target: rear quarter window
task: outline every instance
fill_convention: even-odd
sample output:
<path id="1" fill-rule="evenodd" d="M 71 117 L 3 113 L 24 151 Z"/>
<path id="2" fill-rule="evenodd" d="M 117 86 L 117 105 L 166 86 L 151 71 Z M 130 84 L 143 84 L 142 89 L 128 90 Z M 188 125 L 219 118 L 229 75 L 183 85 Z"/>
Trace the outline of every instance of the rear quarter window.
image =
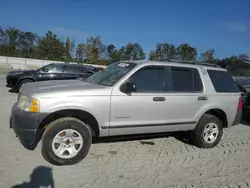
<path id="1" fill-rule="evenodd" d="M 216 92 L 221 93 L 235 93 L 239 92 L 237 85 L 230 74 L 226 71 L 212 70 L 207 70 L 208 73 L 214 87 Z"/>

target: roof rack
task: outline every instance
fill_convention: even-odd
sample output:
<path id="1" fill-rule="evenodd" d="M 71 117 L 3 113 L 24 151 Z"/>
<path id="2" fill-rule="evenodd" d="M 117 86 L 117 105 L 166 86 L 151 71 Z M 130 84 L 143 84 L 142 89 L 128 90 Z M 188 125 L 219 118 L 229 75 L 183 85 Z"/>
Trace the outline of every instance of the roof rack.
<path id="1" fill-rule="evenodd" d="M 201 61 L 200 62 L 198 61 L 185 60 L 181 60 L 172 59 L 168 60 L 162 60 L 164 61 L 171 62 L 175 62 L 187 64 L 192 64 L 206 66 L 217 67 L 221 67 L 219 65 L 210 63 L 205 63 Z"/>

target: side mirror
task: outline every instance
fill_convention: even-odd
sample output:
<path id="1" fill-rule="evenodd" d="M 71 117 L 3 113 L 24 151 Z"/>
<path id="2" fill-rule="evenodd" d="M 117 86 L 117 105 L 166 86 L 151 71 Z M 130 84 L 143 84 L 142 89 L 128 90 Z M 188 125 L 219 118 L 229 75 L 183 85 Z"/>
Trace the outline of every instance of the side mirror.
<path id="1" fill-rule="evenodd" d="M 126 82 L 123 86 L 122 84 L 121 90 L 122 92 L 127 93 L 136 92 L 137 91 L 136 84 L 131 82 Z"/>

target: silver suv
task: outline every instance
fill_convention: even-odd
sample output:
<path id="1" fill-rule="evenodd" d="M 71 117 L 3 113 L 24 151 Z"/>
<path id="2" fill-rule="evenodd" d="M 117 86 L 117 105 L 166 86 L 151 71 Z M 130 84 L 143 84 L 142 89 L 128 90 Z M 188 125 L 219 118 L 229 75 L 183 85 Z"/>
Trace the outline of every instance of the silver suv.
<path id="1" fill-rule="evenodd" d="M 125 61 L 113 63 L 105 69 L 84 80 L 71 80 L 49 81 L 26 84 L 21 88 L 18 98 L 12 109 L 9 127 L 13 128 L 21 143 L 28 149 L 34 149 L 41 138 L 42 146 L 41 151 L 45 159 L 49 162 L 56 165 L 70 165 L 75 164 L 82 160 L 87 154 L 94 138 L 121 135 L 126 135 L 183 131 L 190 133 L 194 144 L 202 148 L 211 148 L 217 145 L 223 135 L 223 128 L 228 128 L 239 123 L 242 112 L 242 102 L 239 90 L 231 75 L 224 69 L 213 65 L 188 62 L 165 62 L 143 61 Z"/>

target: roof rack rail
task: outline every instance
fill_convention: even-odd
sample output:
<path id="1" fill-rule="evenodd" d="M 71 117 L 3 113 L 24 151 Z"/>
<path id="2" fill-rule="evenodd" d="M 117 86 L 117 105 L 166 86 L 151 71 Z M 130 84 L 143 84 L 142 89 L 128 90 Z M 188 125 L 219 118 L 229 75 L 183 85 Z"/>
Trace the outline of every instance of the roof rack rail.
<path id="1" fill-rule="evenodd" d="M 169 60 L 162 60 L 164 61 L 171 62 L 175 62 L 187 64 L 204 65 L 202 66 L 220 67 L 219 65 L 210 63 L 205 63 L 201 61 L 199 62 L 200 61 L 185 60 L 181 60 L 171 59 Z"/>

